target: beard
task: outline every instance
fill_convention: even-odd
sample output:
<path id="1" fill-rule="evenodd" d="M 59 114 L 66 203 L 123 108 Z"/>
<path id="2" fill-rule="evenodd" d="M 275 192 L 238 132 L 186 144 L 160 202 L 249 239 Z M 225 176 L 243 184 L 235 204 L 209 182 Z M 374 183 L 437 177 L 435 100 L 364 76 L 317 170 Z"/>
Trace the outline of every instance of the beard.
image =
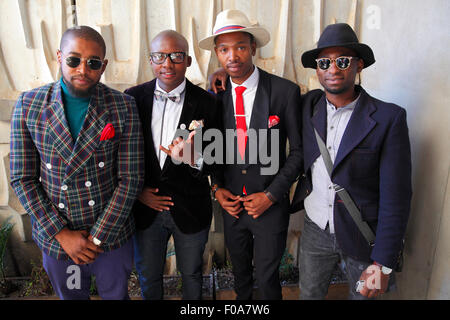
<path id="1" fill-rule="evenodd" d="M 86 89 L 84 90 L 77 89 L 77 88 L 73 86 L 72 82 L 67 80 L 63 75 L 63 80 L 71 96 L 79 98 L 87 98 L 91 96 L 94 92 L 96 87 L 99 82 L 100 81 L 98 81 L 94 83 Z M 71 76 L 71 80 L 75 79 Z M 87 80 L 91 81 L 91 78 Z"/>

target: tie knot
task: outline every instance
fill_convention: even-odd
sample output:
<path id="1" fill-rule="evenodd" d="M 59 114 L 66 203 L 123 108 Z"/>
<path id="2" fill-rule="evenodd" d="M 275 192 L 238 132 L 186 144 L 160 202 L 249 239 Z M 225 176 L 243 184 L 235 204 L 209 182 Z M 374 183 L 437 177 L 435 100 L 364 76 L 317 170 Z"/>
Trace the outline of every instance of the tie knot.
<path id="1" fill-rule="evenodd" d="M 237 95 L 242 95 L 243 93 L 247 88 L 243 86 L 239 86 L 235 88 L 235 91 Z"/>
<path id="2" fill-rule="evenodd" d="M 159 100 L 163 101 L 169 99 L 172 101 L 177 103 L 180 102 L 181 98 L 180 94 L 171 94 L 169 95 L 168 93 L 160 91 L 161 90 L 155 90 L 154 94 L 155 94 L 156 99 Z"/>

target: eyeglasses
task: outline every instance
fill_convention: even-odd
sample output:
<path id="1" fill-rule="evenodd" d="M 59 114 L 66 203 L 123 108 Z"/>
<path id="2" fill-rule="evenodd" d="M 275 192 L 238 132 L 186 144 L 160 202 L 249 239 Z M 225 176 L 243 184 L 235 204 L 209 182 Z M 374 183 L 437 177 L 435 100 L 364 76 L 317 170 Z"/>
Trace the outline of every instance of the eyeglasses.
<path id="1" fill-rule="evenodd" d="M 86 59 L 74 56 L 69 56 L 65 58 L 65 60 L 66 64 L 71 68 L 75 68 L 79 66 L 82 60 L 86 60 L 87 62 L 87 66 L 92 70 L 99 70 L 103 65 L 103 61 L 99 59 L 91 58 Z"/>
<path id="2" fill-rule="evenodd" d="M 352 58 L 353 59 L 357 60 L 358 58 L 359 57 L 346 56 L 342 56 L 334 59 L 328 58 L 323 58 L 315 59 L 316 62 L 318 67 L 322 70 L 326 70 L 330 68 L 332 62 L 335 62 L 336 67 L 340 69 L 340 70 L 344 70 L 348 69 L 351 63 Z"/>
<path id="3" fill-rule="evenodd" d="M 176 52 L 168 53 L 156 52 L 152 52 L 150 55 L 152 62 L 159 65 L 164 63 L 167 57 L 169 57 L 170 61 L 175 64 L 179 64 L 183 62 L 185 58 L 186 54 L 185 52 Z"/>

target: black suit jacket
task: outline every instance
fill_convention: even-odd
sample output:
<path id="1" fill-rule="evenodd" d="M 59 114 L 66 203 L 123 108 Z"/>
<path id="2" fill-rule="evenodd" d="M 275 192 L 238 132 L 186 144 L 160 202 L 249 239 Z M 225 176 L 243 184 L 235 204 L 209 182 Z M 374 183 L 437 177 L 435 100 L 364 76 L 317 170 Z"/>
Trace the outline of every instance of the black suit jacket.
<path id="1" fill-rule="evenodd" d="M 169 156 L 161 170 L 154 147 L 151 126 L 153 101 L 156 79 L 128 89 L 124 92 L 134 97 L 136 101 L 143 130 L 145 149 L 145 174 L 144 187 L 159 188 L 159 195 L 171 196 L 174 204 L 171 208 L 171 213 L 178 228 L 185 233 L 195 233 L 209 226 L 211 222 L 212 210 L 210 188 L 207 176 L 211 167 L 205 164 L 201 172 L 185 164 L 174 164 Z M 203 132 L 208 129 L 215 128 L 220 130 L 221 118 L 220 106 L 212 95 L 187 80 L 184 103 L 178 127 L 184 123 L 188 129 L 192 120 L 204 120 Z M 136 200 L 132 210 L 138 229 L 146 229 L 152 224 L 158 212 Z"/>
<path id="2" fill-rule="evenodd" d="M 275 204 L 258 219 L 260 219 L 272 212 L 279 216 L 286 214 L 281 225 L 275 220 L 271 221 L 273 226 L 279 225 L 286 229 L 287 216 L 289 201 L 288 193 L 292 184 L 296 179 L 302 167 L 301 122 L 301 100 L 300 89 L 295 83 L 271 74 L 259 69 L 259 81 L 252 112 L 249 129 L 254 129 L 258 132 L 261 128 L 267 130 L 267 135 L 259 134 L 255 136 L 249 135 L 246 150 L 245 164 L 237 164 L 225 164 L 220 174 L 214 177 L 213 182 L 229 190 L 234 194 L 241 195 L 244 184 L 248 195 L 259 192 L 267 191 L 271 193 L 276 200 Z M 218 94 L 218 98 L 223 102 L 223 117 L 224 129 L 236 130 L 236 126 L 230 80 L 228 80 L 226 90 Z M 278 137 L 273 142 L 278 145 L 278 152 L 270 156 L 273 162 L 266 164 L 262 154 L 269 154 L 272 147 L 271 135 L 278 129 Z M 235 158 L 240 157 L 237 148 L 237 140 L 235 136 L 234 143 L 226 143 L 226 155 L 234 154 Z M 270 174 L 264 174 L 260 169 L 268 169 L 274 162 L 278 162 L 278 170 Z M 278 116 L 280 120 L 278 124 L 269 129 L 268 122 L 270 116 Z M 289 140 L 289 156 L 286 155 L 287 140 Z M 252 147 L 257 147 L 257 152 L 249 152 Z"/>

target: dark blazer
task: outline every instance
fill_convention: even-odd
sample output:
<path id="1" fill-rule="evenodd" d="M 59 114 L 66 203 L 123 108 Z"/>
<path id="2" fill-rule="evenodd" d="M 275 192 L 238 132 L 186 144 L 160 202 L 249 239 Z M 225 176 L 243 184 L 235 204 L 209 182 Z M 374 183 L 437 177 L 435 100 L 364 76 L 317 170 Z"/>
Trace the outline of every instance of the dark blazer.
<path id="1" fill-rule="evenodd" d="M 335 232 L 338 243 L 344 253 L 354 258 L 365 261 L 376 261 L 381 264 L 393 268 L 395 265 L 405 232 L 410 209 L 410 203 L 412 195 L 411 180 L 411 161 L 410 144 L 405 110 L 397 105 L 381 101 L 370 96 L 359 86 L 355 86 L 361 95 L 356 105 L 341 142 L 334 164 L 331 180 L 347 190 L 360 210 L 362 217 L 376 234 L 375 247 L 369 246 L 341 201 L 336 196 L 334 211 Z M 312 190 L 311 179 L 311 165 L 321 155 L 314 134 L 314 127 L 325 142 L 326 141 L 327 115 L 325 93 L 321 90 L 314 90 L 305 94 L 303 102 L 303 136 L 305 184 L 297 187 L 306 189 L 304 196 Z"/>
<path id="2" fill-rule="evenodd" d="M 162 170 L 161 169 L 155 151 L 151 128 L 153 101 L 156 79 L 149 82 L 128 89 L 124 92 L 135 98 L 142 124 L 145 148 L 145 176 L 144 187 L 159 188 L 159 195 L 171 196 L 175 206 L 171 207 L 171 213 L 178 228 L 184 233 L 195 233 L 209 226 L 211 222 L 212 210 L 210 188 L 207 176 L 210 166 L 204 165 L 201 172 L 185 164 L 175 165 L 168 156 Z M 184 103 L 178 127 L 183 123 L 188 128 L 192 120 L 204 120 L 203 134 L 207 129 L 214 128 L 220 129 L 221 117 L 220 107 L 212 95 L 187 80 Z M 158 212 L 136 200 L 133 210 L 137 229 L 146 229 L 152 224 Z"/>
<path id="3" fill-rule="evenodd" d="M 245 164 L 225 164 L 222 175 L 212 179 L 219 185 L 238 195 L 242 194 L 244 184 L 248 195 L 267 190 L 278 201 L 263 215 L 258 219 L 263 220 L 266 215 L 271 212 L 279 216 L 286 214 L 282 219 L 283 228 L 288 228 L 285 224 L 288 219 L 288 207 L 289 199 L 288 194 L 291 186 L 297 177 L 302 167 L 302 152 L 300 130 L 300 107 L 301 99 L 299 87 L 292 82 L 259 69 L 259 81 L 250 122 L 249 129 L 268 129 L 268 136 L 258 134 L 255 141 L 254 137 L 250 135 L 246 146 Z M 218 94 L 218 98 L 223 102 L 223 109 L 224 128 L 236 130 L 236 124 L 231 90 L 232 88 L 230 80 L 228 79 L 225 91 Z M 278 162 L 278 170 L 271 174 L 262 174 L 261 169 L 267 169 L 272 164 L 265 164 L 261 160 L 261 155 L 271 150 L 271 136 L 277 128 L 279 138 L 275 141 L 278 147 L 278 152 L 273 156 L 272 163 Z M 237 147 L 236 137 L 233 144 L 227 143 L 226 155 L 234 154 L 235 158 L 240 157 Z M 280 120 L 278 124 L 272 127 L 268 128 L 268 121 L 270 116 L 278 116 Z M 250 146 L 257 146 L 258 152 L 249 153 Z M 286 143 L 289 138 L 289 156 L 286 155 Z M 273 221 L 272 228 L 277 228 L 277 222 Z M 248 156 L 257 154 L 258 158 Z"/>

